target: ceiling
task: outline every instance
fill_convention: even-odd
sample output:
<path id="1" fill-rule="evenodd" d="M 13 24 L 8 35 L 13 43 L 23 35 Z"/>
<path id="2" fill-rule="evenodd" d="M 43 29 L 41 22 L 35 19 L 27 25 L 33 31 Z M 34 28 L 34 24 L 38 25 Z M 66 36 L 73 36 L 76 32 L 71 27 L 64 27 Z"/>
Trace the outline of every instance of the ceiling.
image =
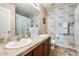
<path id="1" fill-rule="evenodd" d="M 51 7 L 49 6 L 53 3 L 40 3 L 42 7 L 46 10 L 47 10 Z"/>
<path id="2" fill-rule="evenodd" d="M 38 13 L 38 9 L 37 11 L 30 3 L 15 3 L 16 7 L 16 13 L 20 14 L 24 16 L 29 17 L 33 15 Z"/>
<path id="3" fill-rule="evenodd" d="M 16 7 L 16 13 L 20 14 L 24 16 L 29 17 L 33 15 L 36 15 L 40 12 L 30 3 L 15 3 Z M 50 7 L 51 3 L 40 3 L 42 7 L 46 10 L 48 10 Z"/>
<path id="4" fill-rule="evenodd" d="M 42 5 L 44 9 L 48 10 L 54 5 L 62 6 L 63 5 L 69 5 L 74 7 L 79 4 L 77 3 L 41 3 L 41 5 Z"/>
<path id="5" fill-rule="evenodd" d="M 20 14 L 24 16 L 27 16 L 28 17 L 33 15 L 37 15 L 39 11 L 30 3 L 15 3 L 16 7 L 16 13 Z M 50 9 L 52 5 L 58 4 L 58 3 L 40 3 L 40 4 L 46 11 Z M 73 4 L 74 5 L 76 4 L 72 3 L 71 6 Z M 62 3 L 59 3 L 59 5 L 60 4 Z M 66 2 L 66 4 L 67 4 L 67 3 Z"/>

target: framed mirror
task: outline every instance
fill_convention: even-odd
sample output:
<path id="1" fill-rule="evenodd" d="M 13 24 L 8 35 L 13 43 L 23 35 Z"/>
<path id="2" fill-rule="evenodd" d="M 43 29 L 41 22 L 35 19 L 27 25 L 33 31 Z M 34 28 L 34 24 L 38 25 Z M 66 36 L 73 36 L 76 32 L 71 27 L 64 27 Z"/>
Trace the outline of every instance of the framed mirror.
<path id="1" fill-rule="evenodd" d="M 8 4 L 3 4 L 5 3 L 1 4 L 0 5 L 0 37 L 1 37 L 5 34 L 9 33 L 9 36 L 12 36 L 10 37 L 15 36 L 15 6 L 7 3 Z"/>
<path id="2" fill-rule="evenodd" d="M 27 3 L 23 4 L 25 3 L 17 3 L 15 4 L 16 6 L 16 16 L 15 20 L 16 18 L 15 25 L 16 23 L 15 28 L 15 35 L 17 36 L 21 35 L 25 35 L 25 33 L 28 37 L 29 33 L 29 28 L 34 26 L 39 27 L 40 25 L 40 18 L 38 10 L 36 10 L 36 8 L 31 5 L 33 4 Z"/>
<path id="3" fill-rule="evenodd" d="M 1 20 L 0 25 L 0 32 L 1 34 L 6 33 L 11 30 L 11 17 L 10 12 L 11 14 L 10 10 L 2 7 L 0 7 L 0 22 Z"/>

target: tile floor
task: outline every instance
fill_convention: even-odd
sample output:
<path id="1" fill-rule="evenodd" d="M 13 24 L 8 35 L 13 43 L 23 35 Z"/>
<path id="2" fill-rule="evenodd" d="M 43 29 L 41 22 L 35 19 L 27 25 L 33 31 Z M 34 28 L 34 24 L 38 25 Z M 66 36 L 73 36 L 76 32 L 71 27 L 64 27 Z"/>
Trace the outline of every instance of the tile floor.
<path id="1" fill-rule="evenodd" d="M 55 46 L 55 49 L 51 49 L 50 57 L 51 56 L 66 56 L 64 50 L 66 49 L 63 47 Z M 78 52 L 74 49 L 68 48 L 69 51 L 77 53 L 76 54 L 76 56 L 78 56 Z"/>

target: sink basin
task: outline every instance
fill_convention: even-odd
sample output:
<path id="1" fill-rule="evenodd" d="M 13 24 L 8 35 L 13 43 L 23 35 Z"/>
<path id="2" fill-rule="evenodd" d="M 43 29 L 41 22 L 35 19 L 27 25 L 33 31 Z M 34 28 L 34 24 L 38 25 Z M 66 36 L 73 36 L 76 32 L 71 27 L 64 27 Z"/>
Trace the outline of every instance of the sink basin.
<path id="1" fill-rule="evenodd" d="M 23 39 L 19 41 L 14 41 L 10 42 L 4 46 L 5 48 L 9 49 L 20 48 L 28 45 L 32 43 L 32 39 Z"/>

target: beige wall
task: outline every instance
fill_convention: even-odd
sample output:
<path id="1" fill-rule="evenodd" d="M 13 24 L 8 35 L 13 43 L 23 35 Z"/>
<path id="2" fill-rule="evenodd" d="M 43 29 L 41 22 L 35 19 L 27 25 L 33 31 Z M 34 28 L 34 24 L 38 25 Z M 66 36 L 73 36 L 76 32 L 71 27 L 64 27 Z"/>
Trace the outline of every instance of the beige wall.
<path id="1" fill-rule="evenodd" d="M 7 3 L 0 3 L 0 7 L 6 8 L 10 10 L 11 10 L 11 36 L 15 36 L 15 5 L 14 5 Z"/>
<path id="2" fill-rule="evenodd" d="M 40 16 L 41 24 L 40 23 L 41 28 L 40 29 L 42 34 L 47 33 L 47 31 L 46 24 L 43 24 L 43 18 L 46 18 L 47 14 L 46 15 L 46 11 L 39 3 L 40 14 L 41 18 Z"/>

